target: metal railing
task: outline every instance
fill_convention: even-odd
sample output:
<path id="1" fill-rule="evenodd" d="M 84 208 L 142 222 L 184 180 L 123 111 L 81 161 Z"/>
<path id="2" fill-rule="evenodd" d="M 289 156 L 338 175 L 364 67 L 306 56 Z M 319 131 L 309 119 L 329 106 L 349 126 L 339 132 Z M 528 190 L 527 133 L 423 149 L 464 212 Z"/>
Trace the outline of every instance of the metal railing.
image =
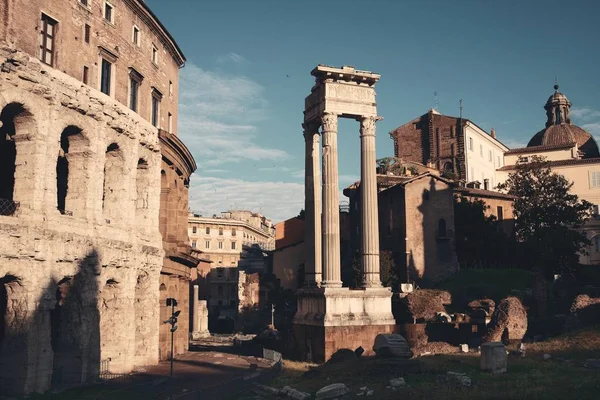
<path id="1" fill-rule="evenodd" d="M 8 199 L 4 199 L 0 198 L 0 215 L 6 216 L 10 216 L 14 215 L 19 208 L 19 202 L 16 202 Z"/>

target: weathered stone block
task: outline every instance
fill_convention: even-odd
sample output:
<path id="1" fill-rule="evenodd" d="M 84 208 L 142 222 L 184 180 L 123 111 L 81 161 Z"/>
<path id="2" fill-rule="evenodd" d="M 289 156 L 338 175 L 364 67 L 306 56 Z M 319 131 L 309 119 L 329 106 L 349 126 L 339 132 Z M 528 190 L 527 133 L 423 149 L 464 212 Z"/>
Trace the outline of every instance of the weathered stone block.
<path id="1" fill-rule="evenodd" d="M 480 366 L 482 370 L 497 373 L 501 373 L 506 372 L 507 366 L 507 356 L 506 349 L 503 343 L 499 342 L 491 342 L 482 344 L 481 349 Z"/>

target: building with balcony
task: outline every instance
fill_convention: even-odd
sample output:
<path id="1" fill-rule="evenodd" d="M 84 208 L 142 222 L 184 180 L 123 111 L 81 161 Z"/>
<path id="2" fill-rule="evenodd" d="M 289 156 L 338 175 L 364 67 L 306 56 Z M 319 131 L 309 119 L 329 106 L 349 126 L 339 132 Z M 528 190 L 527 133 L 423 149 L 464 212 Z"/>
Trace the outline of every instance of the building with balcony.
<path id="1" fill-rule="evenodd" d="M 195 167 L 192 157 L 176 137 L 177 119 L 178 72 L 186 60 L 170 34 L 142 0 L 11 0 L 0 2 L 0 306 L 0 390 L 1 394 L 43 392 L 54 386 L 75 385 L 95 381 L 101 372 L 127 373 L 137 366 L 153 364 L 159 360 L 159 306 L 164 272 L 178 276 L 168 282 L 185 282 L 195 260 L 188 251 L 185 211 L 175 224 L 168 210 L 186 210 L 187 196 L 186 182 Z M 173 236 L 161 237 L 161 230 L 183 223 Z M 177 195 L 163 203 L 161 189 Z M 161 186 L 161 170 L 165 171 L 166 184 Z"/>

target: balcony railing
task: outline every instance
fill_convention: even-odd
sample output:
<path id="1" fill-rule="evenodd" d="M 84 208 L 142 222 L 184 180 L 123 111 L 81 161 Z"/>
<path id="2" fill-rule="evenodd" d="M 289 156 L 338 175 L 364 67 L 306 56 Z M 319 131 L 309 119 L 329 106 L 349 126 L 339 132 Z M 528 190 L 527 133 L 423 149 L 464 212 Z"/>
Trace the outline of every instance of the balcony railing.
<path id="1" fill-rule="evenodd" d="M 16 202 L 8 199 L 4 199 L 0 198 L 0 215 L 6 216 L 10 216 L 14 215 L 19 208 L 19 202 Z"/>

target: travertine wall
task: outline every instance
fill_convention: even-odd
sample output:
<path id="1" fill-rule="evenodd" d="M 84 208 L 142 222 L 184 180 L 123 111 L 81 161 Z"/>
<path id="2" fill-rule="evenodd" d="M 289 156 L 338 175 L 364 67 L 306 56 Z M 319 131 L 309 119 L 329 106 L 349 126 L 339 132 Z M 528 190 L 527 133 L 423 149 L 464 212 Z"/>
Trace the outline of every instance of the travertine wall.
<path id="1" fill-rule="evenodd" d="M 42 392 L 57 384 L 86 382 L 104 368 L 116 373 L 130 371 L 135 365 L 152 364 L 158 361 L 159 276 L 164 254 L 158 227 L 161 158 L 157 130 L 141 117 L 109 97 L 3 43 L 0 48 L 0 106 L 2 122 L 10 140 L 16 146 L 15 181 L 12 198 L 21 205 L 15 214 L 0 217 L 0 290 L 7 300 L 2 302 L 2 333 L 0 347 L 0 392 Z M 64 208 L 73 215 L 63 214 L 58 210 L 57 160 L 61 157 L 61 138 L 68 127 L 70 145 L 66 157 L 69 163 L 69 177 Z M 146 187 L 139 196 L 137 180 L 142 178 Z M 13 119 L 5 110 L 18 110 Z M 0 175 L 12 174 L 10 170 L 1 170 Z M 14 122 L 14 133 L 8 128 Z"/>

